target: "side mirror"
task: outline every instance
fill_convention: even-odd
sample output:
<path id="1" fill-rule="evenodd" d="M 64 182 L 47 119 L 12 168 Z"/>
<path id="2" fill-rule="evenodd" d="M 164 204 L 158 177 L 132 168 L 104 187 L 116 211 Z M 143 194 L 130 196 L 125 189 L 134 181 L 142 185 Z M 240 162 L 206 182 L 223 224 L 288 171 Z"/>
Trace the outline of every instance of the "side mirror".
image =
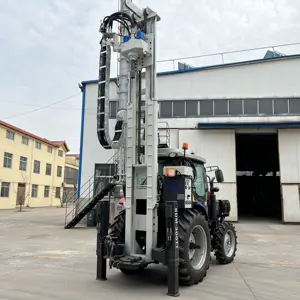
<path id="1" fill-rule="evenodd" d="M 215 176 L 218 183 L 220 183 L 224 182 L 224 178 L 223 173 L 221 169 L 217 169 L 215 172 Z"/>

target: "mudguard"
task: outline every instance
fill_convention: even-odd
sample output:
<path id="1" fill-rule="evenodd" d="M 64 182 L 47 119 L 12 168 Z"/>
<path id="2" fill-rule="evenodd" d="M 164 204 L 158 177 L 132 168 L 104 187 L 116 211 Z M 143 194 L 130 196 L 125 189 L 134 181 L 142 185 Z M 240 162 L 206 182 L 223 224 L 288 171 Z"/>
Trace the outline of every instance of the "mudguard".
<path id="1" fill-rule="evenodd" d="M 204 205 L 201 201 L 195 200 L 193 203 L 193 208 L 197 210 L 202 212 L 206 219 L 208 220 L 208 210 L 207 206 Z"/>

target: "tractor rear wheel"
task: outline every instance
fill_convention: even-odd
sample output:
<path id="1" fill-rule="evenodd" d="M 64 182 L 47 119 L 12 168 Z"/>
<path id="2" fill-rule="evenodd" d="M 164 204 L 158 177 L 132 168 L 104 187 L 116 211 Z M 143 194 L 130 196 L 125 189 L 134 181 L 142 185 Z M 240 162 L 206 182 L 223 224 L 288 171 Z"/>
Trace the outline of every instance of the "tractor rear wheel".
<path id="1" fill-rule="evenodd" d="M 194 209 L 190 209 L 184 211 L 179 218 L 178 226 L 179 236 L 179 280 L 181 285 L 192 285 L 202 281 L 206 275 L 210 260 L 210 248 L 211 242 L 209 226 L 205 218 L 201 213 Z"/>
<path id="2" fill-rule="evenodd" d="M 125 243 L 125 217 L 126 217 L 125 213 L 125 209 L 124 209 L 114 218 L 114 222 L 110 225 L 109 232 L 110 235 L 115 235 L 118 239 L 119 242 L 124 243 Z M 120 271 L 125 274 L 128 275 L 132 275 L 139 274 L 145 267 L 137 269 L 128 269 L 120 268 Z"/>
<path id="3" fill-rule="evenodd" d="M 213 244 L 215 251 L 216 260 L 221 264 L 227 264 L 231 263 L 234 259 L 237 249 L 237 238 L 236 231 L 232 223 L 228 222 L 222 222 L 217 225 L 213 239 Z"/>
<path id="4" fill-rule="evenodd" d="M 125 209 L 124 209 L 114 218 L 114 222 L 110 225 L 109 230 L 109 234 L 111 235 L 115 235 L 118 239 L 120 242 L 124 243 L 125 241 Z"/>

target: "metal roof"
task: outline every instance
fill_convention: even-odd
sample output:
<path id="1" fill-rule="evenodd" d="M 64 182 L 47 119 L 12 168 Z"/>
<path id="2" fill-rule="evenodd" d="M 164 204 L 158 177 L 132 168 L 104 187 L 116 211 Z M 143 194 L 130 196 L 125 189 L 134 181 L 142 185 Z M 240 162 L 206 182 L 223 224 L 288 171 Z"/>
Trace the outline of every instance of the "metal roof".
<path id="1" fill-rule="evenodd" d="M 202 71 L 211 69 L 222 68 L 230 67 L 235 66 L 246 65 L 259 63 L 272 62 L 281 60 L 294 59 L 300 58 L 300 54 L 295 54 L 297 55 L 289 55 L 281 56 L 251 60 L 238 62 L 228 63 L 213 65 L 198 67 L 191 68 L 187 69 L 175 70 L 171 71 L 159 72 L 158 71 L 157 76 L 174 75 L 184 73 L 188 73 L 198 71 Z M 98 81 L 99 80 L 96 79 L 92 80 L 86 80 L 81 82 L 82 85 L 94 84 L 98 82 Z M 111 78 L 111 81 L 115 81 L 118 79 L 116 78 Z"/>
<path id="2" fill-rule="evenodd" d="M 67 145 L 66 141 L 52 141 L 41 137 L 24 130 L 15 126 L 0 120 L 0 126 L 1 126 L 10 130 L 17 132 L 22 135 L 26 136 L 44 143 L 54 147 L 57 148 L 61 147 L 61 146 L 65 147 L 66 151 L 69 152 L 70 150 Z"/>

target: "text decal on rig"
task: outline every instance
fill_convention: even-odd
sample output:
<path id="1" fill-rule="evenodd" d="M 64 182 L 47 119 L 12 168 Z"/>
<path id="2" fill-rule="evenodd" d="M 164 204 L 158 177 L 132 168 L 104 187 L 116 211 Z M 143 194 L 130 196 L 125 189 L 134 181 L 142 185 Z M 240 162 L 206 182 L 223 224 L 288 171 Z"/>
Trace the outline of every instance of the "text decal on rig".
<path id="1" fill-rule="evenodd" d="M 174 209 L 175 213 L 174 217 L 175 233 L 175 246 L 177 250 L 179 248 L 179 244 L 178 229 L 178 209 L 177 207 Z"/>

